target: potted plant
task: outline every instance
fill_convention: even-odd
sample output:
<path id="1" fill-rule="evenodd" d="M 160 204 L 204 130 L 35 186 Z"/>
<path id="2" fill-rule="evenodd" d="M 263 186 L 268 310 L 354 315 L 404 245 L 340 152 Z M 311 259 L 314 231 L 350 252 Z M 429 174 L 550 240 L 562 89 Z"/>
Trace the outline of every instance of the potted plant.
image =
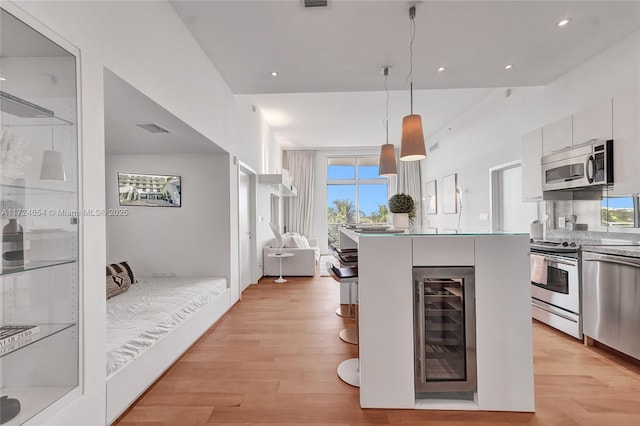
<path id="1" fill-rule="evenodd" d="M 389 210 L 393 213 L 392 220 L 393 227 L 397 229 L 404 229 L 409 227 L 410 222 L 412 222 L 415 216 L 415 204 L 413 199 L 409 194 L 400 193 L 392 196 L 389 200 Z"/>

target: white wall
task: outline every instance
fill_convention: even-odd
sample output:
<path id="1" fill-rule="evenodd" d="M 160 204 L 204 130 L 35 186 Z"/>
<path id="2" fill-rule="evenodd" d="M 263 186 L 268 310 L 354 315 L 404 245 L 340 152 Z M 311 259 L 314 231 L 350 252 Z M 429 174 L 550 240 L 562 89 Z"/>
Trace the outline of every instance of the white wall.
<path id="1" fill-rule="evenodd" d="M 634 87 L 640 87 L 640 32 L 636 32 L 600 54 L 545 87 L 512 88 L 510 97 L 505 96 L 505 88 L 497 89 L 427 142 L 428 148 L 439 141 L 439 148 L 428 154 L 422 165 L 423 186 L 429 180 L 438 179 L 438 215 L 424 215 L 423 223 L 428 226 L 440 228 L 457 228 L 458 215 L 442 213 L 442 176 L 458 173 L 458 185 L 463 191 L 464 205 L 460 228 L 472 230 L 489 229 L 489 221 L 480 220 L 480 214 L 489 213 L 489 168 L 521 159 L 521 137 L 524 133 L 580 111 Z"/>
<path id="2" fill-rule="evenodd" d="M 237 98 L 238 121 L 236 127 L 237 131 L 236 135 L 238 139 L 249 142 L 237 146 L 238 150 L 236 154 L 239 160 L 247 163 L 246 159 L 252 159 L 259 153 L 258 163 L 251 167 L 259 174 L 273 174 L 280 173 L 282 169 L 282 149 L 275 139 L 271 130 L 264 119 L 259 109 L 253 105 L 247 96 L 243 95 Z M 265 185 L 258 182 L 256 186 L 256 233 L 255 238 L 257 262 L 257 269 L 252 276 L 256 279 L 262 276 L 263 248 L 273 236 L 269 227 L 270 215 L 270 195 L 275 192 L 270 185 Z M 282 221 L 282 201 L 281 197 L 280 204 L 280 217 Z M 251 125 L 246 125 L 243 120 L 250 120 Z"/>
<path id="3" fill-rule="evenodd" d="M 262 117 L 239 105 L 231 91 L 167 1 L 86 1 L 25 1 L 11 2 L 1 0 L 2 6 L 20 17 L 30 16 L 81 50 L 81 111 L 82 207 L 89 209 L 105 209 L 105 165 L 103 71 L 106 67 L 229 153 L 229 222 L 219 225 L 237 230 L 237 171 L 231 159 L 241 153 L 241 159 L 260 173 L 275 172 L 282 160 L 275 156 L 263 163 L 263 152 L 277 152 L 273 138 L 254 139 L 249 135 L 269 133 Z M 106 257 L 106 219 L 102 217 L 88 217 L 83 220 L 84 263 L 83 282 L 84 365 L 81 374 L 82 396 L 49 419 L 47 423 L 71 425 L 102 424 L 105 417 L 105 304 L 103 288 L 93 284 L 103 282 Z M 238 237 L 232 237 L 230 247 L 230 280 L 237 283 Z"/>
<path id="4" fill-rule="evenodd" d="M 223 276 L 229 279 L 229 228 L 223 225 L 229 222 L 228 202 L 229 198 L 229 176 L 227 155 L 195 154 L 175 155 L 109 155 L 106 159 L 107 193 L 107 209 L 121 210 L 126 208 L 127 216 L 107 216 L 107 233 L 108 237 L 107 258 L 108 263 L 129 260 L 136 276 L 149 278 L 153 274 L 174 274 L 178 276 Z M 131 172 L 147 174 L 168 174 L 181 176 L 182 192 L 181 196 L 182 204 L 181 208 L 171 208 L 131 206 L 120 206 L 118 201 L 117 172 Z"/>

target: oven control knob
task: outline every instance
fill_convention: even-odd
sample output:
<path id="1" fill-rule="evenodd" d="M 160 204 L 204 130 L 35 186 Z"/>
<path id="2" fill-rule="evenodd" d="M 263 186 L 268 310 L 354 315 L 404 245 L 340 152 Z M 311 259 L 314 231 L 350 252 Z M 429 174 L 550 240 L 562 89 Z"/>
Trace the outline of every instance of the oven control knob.
<path id="1" fill-rule="evenodd" d="M 572 247 L 576 247 L 577 246 L 575 242 L 573 242 L 568 246 Z"/>
<path id="2" fill-rule="evenodd" d="M 566 242 L 562 242 L 562 246 L 565 247 L 566 247 L 570 244 L 569 243 L 565 241 Z"/>

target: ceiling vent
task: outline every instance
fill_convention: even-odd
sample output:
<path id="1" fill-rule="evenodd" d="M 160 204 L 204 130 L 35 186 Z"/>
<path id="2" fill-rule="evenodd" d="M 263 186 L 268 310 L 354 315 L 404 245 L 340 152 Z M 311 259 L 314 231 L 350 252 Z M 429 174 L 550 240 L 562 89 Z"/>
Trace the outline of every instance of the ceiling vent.
<path id="1" fill-rule="evenodd" d="M 303 0 L 303 4 L 305 8 L 328 7 L 328 0 Z"/>
<path id="2" fill-rule="evenodd" d="M 435 150 L 439 148 L 439 142 L 436 143 L 429 147 L 429 152 L 433 152 Z"/>
<path id="3" fill-rule="evenodd" d="M 140 123 L 135 125 L 151 133 L 170 133 L 170 131 L 164 128 L 157 124 L 153 123 Z"/>

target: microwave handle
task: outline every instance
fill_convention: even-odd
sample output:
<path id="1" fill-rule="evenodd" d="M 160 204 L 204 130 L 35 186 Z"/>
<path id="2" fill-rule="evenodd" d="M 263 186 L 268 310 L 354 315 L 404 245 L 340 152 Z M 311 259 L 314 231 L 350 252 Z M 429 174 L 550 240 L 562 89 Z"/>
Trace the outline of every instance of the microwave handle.
<path id="1" fill-rule="evenodd" d="M 590 155 L 586 163 L 586 178 L 589 184 L 593 183 L 595 175 L 595 160 L 593 155 Z"/>

